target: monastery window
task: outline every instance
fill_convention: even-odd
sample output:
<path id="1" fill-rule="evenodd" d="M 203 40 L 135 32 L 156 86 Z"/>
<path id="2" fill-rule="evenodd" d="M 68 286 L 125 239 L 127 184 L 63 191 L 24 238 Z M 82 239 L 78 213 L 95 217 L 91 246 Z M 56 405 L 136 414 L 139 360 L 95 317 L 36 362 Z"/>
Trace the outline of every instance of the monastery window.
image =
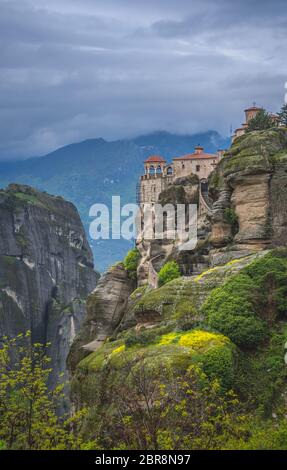
<path id="1" fill-rule="evenodd" d="M 159 165 L 156 170 L 157 175 L 158 174 L 161 174 L 162 173 L 162 169 L 160 165 Z"/>
<path id="2" fill-rule="evenodd" d="M 168 214 L 165 210 L 163 213 L 163 232 L 166 232 L 167 230 L 167 220 Z"/>
<path id="3" fill-rule="evenodd" d="M 173 173 L 172 167 L 168 167 L 167 170 L 167 175 L 172 175 Z"/>
<path id="4" fill-rule="evenodd" d="M 182 169 L 184 169 L 185 168 L 185 164 L 183 162 L 182 164 Z"/>
<path id="5" fill-rule="evenodd" d="M 207 180 L 202 180 L 201 183 L 201 191 L 204 192 L 208 192 L 208 184 Z"/>
<path id="6" fill-rule="evenodd" d="M 199 172 L 200 170 L 200 165 L 196 165 L 196 171 Z"/>

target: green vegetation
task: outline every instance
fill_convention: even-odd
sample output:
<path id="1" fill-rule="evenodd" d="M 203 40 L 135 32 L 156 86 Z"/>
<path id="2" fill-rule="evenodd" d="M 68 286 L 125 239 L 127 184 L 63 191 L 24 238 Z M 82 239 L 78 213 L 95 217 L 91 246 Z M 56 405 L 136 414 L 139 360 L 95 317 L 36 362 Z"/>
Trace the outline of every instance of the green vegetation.
<path id="1" fill-rule="evenodd" d="M 245 418 L 240 409 L 239 402 L 233 392 L 222 393 L 216 380 L 209 382 L 203 372 L 197 366 L 190 366 L 182 376 L 175 375 L 173 369 L 163 364 L 160 368 L 145 365 L 145 361 L 141 361 L 131 375 L 128 362 L 122 371 L 122 375 L 118 383 L 105 393 L 105 400 L 112 405 L 108 410 L 97 406 L 92 410 L 87 426 L 92 425 L 96 432 L 102 447 L 111 449 L 149 449 L 153 450 L 162 449 L 221 449 L 230 436 L 239 439 L 244 437 L 243 425 Z"/>
<path id="2" fill-rule="evenodd" d="M 79 410 L 72 418 L 57 417 L 56 408 L 62 398 L 63 385 L 48 392 L 49 361 L 44 346 L 27 344 L 19 348 L 17 344 L 31 337 L 6 340 L 0 355 L 0 444 L 2 449 L 75 449 L 234 449 L 286 449 L 287 438 L 285 390 L 287 379 L 287 370 L 284 360 L 284 346 L 287 340 L 287 249 L 277 249 L 268 253 L 230 262 L 223 266 L 213 268 L 192 279 L 178 278 L 155 290 L 138 289 L 133 296 L 139 295 L 135 312 L 157 312 L 160 320 L 146 328 L 130 328 L 114 335 L 97 350 L 80 361 L 72 382 L 72 396 Z M 9 367 L 9 353 L 11 349 L 20 357 L 15 368 Z"/>
<path id="3" fill-rule="evenodd" d="M 240 346 L 251 347 L 259 345 L 267 336 L 268 330 L 266 325 L 272 326 L 277 318 L 282 317 L 287 310 L 287 287 L 286 283 L 287 275 L 287 259 L 285 250 L 276 250 L 266 256 L 253 262 L 238 274 L 230 278 L 225 284 L 213 290 L 204 303 L 202 310 L 207 318 L 208 325 L 212 328 L 221 332 L 226 335 L 236 344 Z"/>
<path id="4" fill-rule="evenodd" d="M 86 448 L 78 433 L 80 429 L 80 423 L 83 419 L 86 412 L 84 409 L 70 418 L 58 418 L 57 409 L 63 397 L 63 391 L 64 385 L 58 385 L 52 390 L 48 390 L 47 383 L 51 370 L 49 366 L 50 360 L 46 354 L 48 345 L 44 346 L 40 344 L 31 344 L 31 335 L 29 331 L 24 335 L 20 334 L 15 339 L 2 338 L 2 347 L 0 351 L 0 449 L 47 450 L 75 449 Z M 74 433 L 70 432 L 73 427 Z M 91 445 L 96 445 L 90 442 Z"/>
<path id="5" fill-rule="evenodd" d="M 137 287 L 132 293 L 130 296 L 131 299 L 133 300 L 137 300 L 137 298 L 139 298 L 144 294 L 150 289 L 148 285 L 144 285 L 144 286 Z"/>
<path id="6" fill-rule="evenodd" d="M 185 191 L 183 186 L 182 185 L 172 184 L 166 189 L 161 192 L 159 198 L 159 204 L 163 205 L 163 206 L 170 203 L 173 204 L 184 204 L 186 201 Z"/>
<path id="7" fill-rule="evenodd" d="M 105 369 L 100 374 L 105 386 L 99 389 L 98 375 L 90 375 L 92 380 L 89 386 L 91 401 L 84 429 L 84 435 L 96 435 L 102 449 L 234 449 L 286 448 L 286 427 L 284 415 L 278 413 L 278 419 L 272 423 L 269 419 L 263 420 L 260 414 L 251 412 L 231 389 L 230 385 L 235 381 L 234 367 L 229 366 L 234 363 L 234 352 L 226 337 L 196 330 L 185 335 L 174 333 L 164 335 L 155 348 L 145 348 L 147 356 L 143 354 L 143 350 L 118 346 L 111 350 L 109 362 L 105 362 Z M 193 363 L 185 355 L 185 368 L 177 369 L 175 360 L 180 342 L 188 345 L 193 351 Z M 261 384 L 257 382 L 259 373 L 264 374 L 262 368 L 255 377 L 254 386 L 259 385 L 254 391 L 256 396 L 261 393 Z M 270 363 L 266 364 L 261 360 L 262 367 L 270 367 Z M 250 387 L 252 382 L 246 381 L 246 387 Z M 172 360 L 167 361 L 167 350 Z M 264 385 L 269 378 L 264 377 Z M 268 430 L 268 436 L 264 433 L 264 429 Z M 245 375 L 245 379 L 252 380 Z M 199 350 L 203 355 L 199 356 Z"/>
<path id="8" fill-rule="evenodd" d="M 238 359 L 240 365 L 241 373 L 235 375 L 234 380 L 234 386 L 239 392 L 248 409 L 252 410 L 256 409 L 256 413 L 268 420 L 274 410 L 279 413 L 285 406 L 284 401 L 282 404 L 282 394 L 286 385 L 287 375 L 287 368 L 284 359 L 284 349 L 287 339 L 287 322 L 280 322 L 273 327 L 270 331 L 269 338 L 255 350 L 245 351 Z"/>
<path id="9" fill-rule="evenodd" d="M 23 226 L 21 226 L 19 231 L 15 235 L 17 242 L 22 249 L 24 250 L 28 247 L 29 243 L 29 240 L 27 239 L 27 235 Z"/>
<path id="10" fill-rule="evenodd" d="M 135 249 L 130 250 L 124 259 L 123 263 L 125 268 L 131 280 L 136 280 L 137 276 L 137 269 L 140 257 L 140 254 L 137 248 L 133 248 Z"/>
<path id="11" fill-rule="evenodd" d="M 143 294 L 141 298 L 135 303 L 132 309 L 135 315 L 143 315 L 147 312 L 157 312 L 160 317 L 162 323 L 171 323 L 182 330 L 188 330 L 198 325 L 202 320 L 201 306 L 204 300 L 211 291 L 218 286 L 235 271 L 240 269 L 250 262 L 250 258 L 246 257 L 238 260 L 233 260 L 224 266 L 219 266 L 212 268 L 193 278 L 180 277 L 164 285 L 157 289 L 153 289 Z"/>
<path id="12" fill-rule="evenodd" d="M 177 278 L 157 289 L 139 292 L 140 296 L 134 307 L 135 315 L 153 314 L 156 322 L 152 328 L 141 328 L 140 332 L 132 328 L 118 334 L 113 341 L 108 341 L 97 351 L 89 355 L 79 363 L 72 385 L 73 397 L 81 397 L 81 404 L 89 409 L 84 428 L 84 436 L 97 436 L 97 440 L 103 448 L 126 448 L 173 449 L 180 445 L 186 448 L 251 449 L 286 448 L 286 437 L 284 388 L 287 380 L 287 372 L 284 360 L 284 346 L 287 340 L 286 304 L 287 294 L 287 249 L 277 249 L 268 253 L 232 261 L 223 266 L 214 267 L 191 279 Z M 190 411 L 202 408 L 204 417 L 209 416 L 201 393 L 204 389 L 208 393 L 215 423 L 217 419 L 216 403 L 220 396 L 224 408 L 229 402 L 228 397 L 232 396 L 235 404 L 230 416 L 235 423 L 234 428 L 228 424 L 230 435 L 222 429 L 213 435 L 212 426 L 208 418 L 206 424 L 213 436 L 209 442 L 201 421 L 197 423 L 197 437 L 185 422 L 196 419 Z M 154 397 L 155 407 L 151 407 L 149 416 L 157 416 L 158 427 L 145 416 L 146 408 L 137 391 L 142 379 L 153 390 L 159 390 Z M 179 405 L 172 412 L 174 395 Z M 193 378 L 192 386 L 188 387 L 190 372 Z M 141 419 L 147 420 L 144 429 Z M 275 414 L 277 418 L 271 422 L 271 416 Z M 183 383 L 186 391 L 181 396 Z M 269 436 L 264 435 L 264 429 L 268 430 Z M 165 404 L 165 396 L 171 406 Z M 140 433 L 141 444 L 137 439 Z"/>
<path id="13" fill-rule="evenodd" d="M 220 161 L 219 164 L 214 171 L 210 174 L 208 183 L 209 189 L 211 192 L 217 191 L 222 188 L 224 184 L 224 180 L 220 170 L 222 165 Z"/>
<path id="14" fill-rule="evenodd" d="M 278 114 L 279 118 L 279 120 L 280 124 L 286 127 L 287 127 L 287 103 L 285 103 L 282 107 L 280 113 Z"/>
<path id="15" fill-rule="evenodd" d="M 12 195 L 16 198 L 27 203 L 28 203 L 44 207 L 44 205 L 39 199 L 37 196 L 36 191 L 35 194 L 30 193 L 32 194 L 21 192 L 16 192 Z"/>
<path id="16" fill-rule="evenodd" d="M 250 132 L 236 139 L 230 149 L 226 152 L 226 156 L 222 159 L 215 171 L 215 173 L 222 172 L 223 176 L 226 177 L 231 174 L 248 170 L 253 172 L 271 171 L 274 166 L 274 163 L 278 160 L 286 159 L 287 137 L 287 133 L 286 128 L 280 127 L 275 127 L 264 131 Z"/>
<path id="17" fill-rule="evenodd" d="M 233 237 L 238 231 L 239 227 L 238 222 L 238 218 L 236 213 L 234 209 L 232 208 L 225 208 L 224 213 L 224 218 L 225 222 L 229 224 L 231 227 L 231 231 Z"/>
<path id="18" fill-rule="evenodd" d="M 130 364 L 129 369 L 131 374 L 137 369 L 142 360 L 147 367 L 159 368 L 166 367 L 171 367 L 174 373 L 184 374 L 192 363 L 206 372 L 206 376 L 210 378 L 215 379 L 227 388 L 231 383 L 234 372 L 234 365 L 233 356 L 235 349 L 229 339 L 220 334 L 197 329 L 182 332 L 172 330 L 172 325 L 161 326 L 135 334 L 131 331 L 120 340 L 105 343 L 100 349 L 83 359 L 78 366 L 78 371 L 86 375 L 88 370 L 91 374 L 85 380 L 85 396 L 87 400 L 86 405 L 93 403 L 96 391 L 99 391 L 100 379 L 97 386 L 94 381 L 95 374 L 99 374 L 102 379 L 108 374 L 109 383 L 117 383 L 121 380 L 122 371 L 126 363 Z M 84 384 L 73 381 L 73 392 L 76 392 L 75 388 Z M 219 354 L 223 359 L 223 363 L 217 360 Z M 91 386 L 90 378 L 93 384 Z M 213 358 L 213 350 L 215 353 Z"/>
<path id="19" fill-rule="evenodd" d="M 17 262 L 18 261 L 16 256 L 12 256 L 4 255 L 2 257 L 2 262 L 12 267 L 13 265 L 14 267 Z"/>
<path id="20" fill-rule="evenodd" d="M 170 261 L 165 264 L 161 269 L 158 274 L 159 285 L 161 286 L 171 281 L 180 277 L 181 275 L 178 264 L 174 261 Z"/>
<path id="21" fill-rule="evenodd" d="M 212 328 L 221 332 L 226 335 L 239 346 L 244 345 L 249 347 L 254 346 L 261 342 L 266 337 L 266 327 L 263 321 L 255 315 L 255 308 L 252 303 L 252 298 L 256 287 L 253 281 L 246 275 L 242 273 L 235 276 L 228 281 L 222 286 L 212 291 L 203 306 L 203 312 L 207 317 L 208 325 Z"/>
<path id="22" fill-rule="evenodd" d="M 161 269 L 159 289 L 140 287 L 132 293 L 123 321 L 97 350 L 80 356 L 71 385 L 73 401 L 78 412 L 71 418 L 57 417 L 56 408 L 62 398 L 62 385 L 48 392 L 47 383 L 49 368 L 46 352 L 40 344 L 18 349 L 16 343 L 7 343 L 0 352 L 0 417 L 2 426 L 0 430 L 0 449 L 90 449 L 287 449 L 286 400 L 287 368 L 284 359 L 287 336 L 287 249 L 276 249 L 231 260 L 222 266 L 215 266 L 195 276 L 181 278 L 177 263 L 169 262 Z M 221 162 L 213 179 L 214 194 L 226 183 L 226 175 L 251 169 L 260 173 L 268 172 L 286 157 L 287 133 L 284 128 L 249 133 L 236 140 L 229 153 Z M 132 249 L 123 262 L 131 279 L 135 280 L 139 253 Z M 236 213 L 231 207 L 224 211 L 225 222 L 234 227 L 237 223 Z M 8 349 L 13 349 L 19 358 L 15 367 L 10 367 Z M 232 248 L 221 257 L 229 260 L 234 254 Z M 11 258 L 4 262 L 14 265 Z"/>
<path id="23" fill-rule="evenodd" d="M 263 109 L 257 112 L 257 113 L 248 123 L 246 130 L 246 132 L 265 130 L 269 129 L 275 126 L 275 125 L 271 117 L 267 111 Z"/>
<path id="24" fill-rule="evenodd" d="M 224 218 L 226 222 L 233 226 L 234 225 L 237 223 L 238 219 L 238 218 L 233 208 L 225 208 L 224 213 Z"/>

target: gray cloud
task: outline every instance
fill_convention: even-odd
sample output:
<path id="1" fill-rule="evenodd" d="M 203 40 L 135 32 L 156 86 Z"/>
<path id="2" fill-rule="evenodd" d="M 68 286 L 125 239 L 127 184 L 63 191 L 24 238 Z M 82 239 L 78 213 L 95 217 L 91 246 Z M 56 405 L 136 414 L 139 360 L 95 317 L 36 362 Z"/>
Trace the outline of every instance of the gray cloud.
<path id="1" fill-rule="evenodd" d="M 0 158 L 4 159 L 43 154 L 61 145 L 90 137 L 102 137 L 112 139 L 131 136 L 157 129 L 191 133 L 213 128 L 226 135 L 231 123 L 235 126 L 242 121 L 242 109 L 254 100 L 271 110 L 277 110 L 283 101 L 284 83 L 287 79 L 286 48 L 286 23 L 287 17 L 285 1 L 278 0 L 274 2 L 211 0 L 147 0 L 140 2 L 129 0 L 106 0 L 102 2 L 86 0 L 0 0 Z"/>

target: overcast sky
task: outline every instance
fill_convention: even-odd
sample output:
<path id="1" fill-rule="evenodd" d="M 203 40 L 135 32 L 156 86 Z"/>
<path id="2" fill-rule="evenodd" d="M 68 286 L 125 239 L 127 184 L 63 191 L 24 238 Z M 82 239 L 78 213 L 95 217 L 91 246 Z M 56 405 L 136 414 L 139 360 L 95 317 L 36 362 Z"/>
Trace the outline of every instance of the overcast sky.
<path id="1" fill-rule="evenodd" d="M 284 99 L 284 85 L 287 80 L 287 11 L 286 0 L 66 0 L 0 0 L 0 158 L 4 159 L 44 154 L 60 146 L 88 138 L 103 137 L 109 140 L 137 135 L 154 130 L 166 130 L 181 133 L 191 133 L 213 129 L 227 136 L 231 124 L 235 127 L 241 124 L 243 117 L 242 110 L 254 101 L 272 111 L 278 111 Z"/>

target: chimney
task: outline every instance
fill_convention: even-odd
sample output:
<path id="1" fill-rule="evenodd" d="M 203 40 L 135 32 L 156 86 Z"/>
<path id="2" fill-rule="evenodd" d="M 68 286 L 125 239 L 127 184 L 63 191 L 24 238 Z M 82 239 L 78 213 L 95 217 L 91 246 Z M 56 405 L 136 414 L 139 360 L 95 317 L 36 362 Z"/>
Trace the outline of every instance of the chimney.
<path id="1" fill-rule="evenodd" d="M 204 148 L 201 146 L 199 145 L 195 147 L 195 154 L 199 154 L 203 152 Z"/>

